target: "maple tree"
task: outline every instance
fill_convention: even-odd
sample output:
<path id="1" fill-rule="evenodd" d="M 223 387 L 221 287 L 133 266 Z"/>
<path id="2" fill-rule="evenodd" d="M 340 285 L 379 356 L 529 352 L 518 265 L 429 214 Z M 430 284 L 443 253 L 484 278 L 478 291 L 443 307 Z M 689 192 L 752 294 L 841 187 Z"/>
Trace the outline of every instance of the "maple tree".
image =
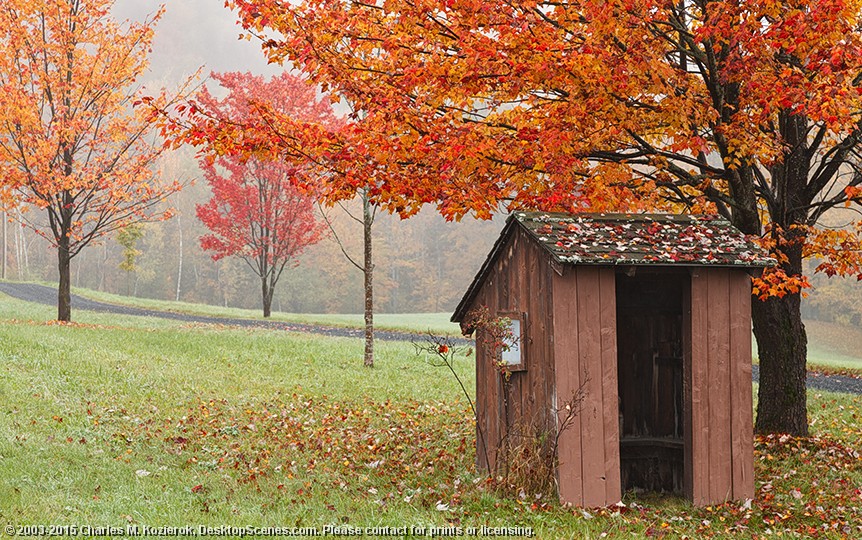
<path id="1" fill-rule="evenodd" d="M 0 143 L 0 175 L 8 193 L 23 208 L 42 212 L 47 218 L 47 226 L 22 212 L 26 223 L 57 247 L 59 276 L 58 320 L 71 320 L 70 283 L 70 260 L 95 240 L 134 222 L 167 217 L 166 213 L 156 211 L 155 206 L 181 187 L 175 183 L 162 183 L 150 167 L 164 149 L 148 139 L 156 118 L 149 110 L 133 109 L 136 92 L 135 81 L 146 68 L 154 26 L 162 14 L 161 10 L 140 23 L 119 23 L 110 16 L 110 0 L 9 0 L 0 6 Z M 162 94 L 152 101 L 167 103 L 170 98 Z"/>
<path id="2" fill-rule="evenodd" d="M 215 157 L 211 153 L 201 158 L 201 167 L 214 195 L 206 204 L 197 206 L 197 216 L 213 233 L 201 237 L 202 248 L 213 251 L 216 260 L 226 256 L 237 256 L 243 259 L 260 279 L 264 317 L 270 317 L 274 289 L 287 264 L 295 261 L 306 246 L 312 245 L 321 239 L 322 225 L 318 223 L 314 211 L 314 197 L 300 186 L 308 184 L 303 179 L 307 172 L 304 162 L 285 158 L 265 159 L 255 155 L 248 156 L 237 153 L 230 153 Z M 264 104 L 279 113 L 311 121 L 328 122 L 335 121 L 327 102 L 315 99 L 315 89 L 293 75 L 285 73 L 268 81 L 260 76 L 233 72 L 211 75 L 229 94 L 223 99 L 217 99 L 205 89 L 197 96 L 197 105 L 208 117 L 241 123 L 251 115 L 258 104 Z"/>
<path id="3" fill-rule="evenodd" d="M 293 180 L 296 184 L 316 197 L 318 201 L 333 205 L 357 197 L 362 203 L 361 217 L 356 217 L 342 206 L 350 217 L 363 226 L 363 256 L 361 264 L 349 254 L 327 219 L 330 230 L 349 262 L 363 273 L 365 335 L 364 366 L 374 366 L 374 302 L 373 275 L 374 271 L 372 230 L 379 203 L 377 196 L 371 194 L 381 186 L 379 165 L 369 150 L 368 141 L 356 137 L 363 130 L 334 117 L 328 100 L 314 101 L 315 88 L 302 79 L 284 73 L 281 80 L 288 81 L 292 88 L 283 90 L 284 96 L 303 96 L 309 105 L 305 109 L 290 101 L 294 97 L 280 97 L 276 91 L 265 97 L 254 96 L 250 85 L 241 108 L 233 111 L 216 109 L 210 95 L 206 92 L 173 108 L 152 107 L 152 111 L 161 116 L 162 133 L 176 146 L 188 144 L 203 148 L 204 162 L 210 161 L 217 156 L 234 156 L 240 159 L 289 160 L 301 167 L 303 174 Z M 358 120 L 364 115 L 355 109 L 350 118 Z"/>
<path id="4" fill-rule="evenodd" d="M 670 2 L 649 0 L 567 1 L 388 0 L 382 3 L 323 0 L 288 3 L 265 0 L 231 0 L 249 34 L 259 36 L 272 62 L 291 62 L 320 85 L 337 91 L 367 113 L 352 147 L 363 145 L 379 165 L 411 174 L 392 174 L 371 194 L 389 209 L 409 214 L 425 203 L 435 203 L 443 214 L 456 218 L 469 212 L 484 218 L 499 207 L 607 211 L 663 210 L 718 213 L 771 250 L 779 264 L 754 281 L 753 323 L 761 361 L 756 431 L 808 434 L 805 382 L 806 338 L 799 307 L 807 281 L 802 272 L 803 257 L 819 258 L 818 272 L 861 275 L 858 229 L 833 231 L 818 226 L 824 213 L 860 203 L 860 78 L 862 67 L 859 0 L 779 0 Z"/>

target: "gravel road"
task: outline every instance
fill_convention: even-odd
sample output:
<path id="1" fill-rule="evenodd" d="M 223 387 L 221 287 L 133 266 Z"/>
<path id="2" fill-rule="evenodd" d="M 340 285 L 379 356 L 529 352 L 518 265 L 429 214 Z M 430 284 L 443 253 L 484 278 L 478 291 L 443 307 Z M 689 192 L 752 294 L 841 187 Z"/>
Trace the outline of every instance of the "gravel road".
<path id="1" fill-rule="evenodd" d="M 72 310 L 85 310 L 126 315 L 156 317 L 194 323 L 217 324 L 242 327 L 252 327 L 269 328 L 317 334 L 336 337 L 364 338 L 364 332 L 360 329 L 293 323 L 235 318 L 222 318 L 192 315 L 182 313 L 143 309 L 94 301 L 72 294 Z M 27 283 L 0 282 L 0 292 L 22 300 L 56 306 L 56 290 L 46 286 Z M 807 378 L 807 387 L 811 389 L 856 394 L 862 394 L 862 379 L 836 375 L 827 375 L 809 371 Z M 389 341 L 421 341 L 424 337 L 420 334 L 377 330 L 374 335 L 377 339 Z M 756 383 L 759 379 L 759 366 L 755 365 L 753 369 L 753 379 Z M 456 343 L 463 344 L 468 340 L 458 339 Z"/>
<path id="2" fill-rule="evenodd" d="M 848 393 L 853 394 L 862 394 L 862 379 L 839 375 L 829 375 L 821 373 L 809 371 L 807 375 L 807 379 L 806 384 L 807 388 L 832 392 Z M 754 382 L 759 382 L 759 365 L 753 365 L 753 378 Z"/>
<path id="3" fill-rule="evenodd" d="M 193 323 L 215 324 L 251 328 L 268 328 L 325 335 L 335 337 L 364 338 L 364 331 L 360 329 L 253 319 L 211 317 L 166 311 L 152 310 L 107 303 L 92 300 L 73 294 L 72 299 L 73 316 L 75 310 L 83 310 L 136 316 L 155 317 Z M 56 306 L 57 300 L 57 290 L 50 287 L 28 283 L 0 282 L 0 292 L 21 300 Z M 425 337 L 421 334 L 393 331 L 375 330 L 375 338 L 386 341 L 420 341 Z M 456 340 L 460 343 L 467 340 Z"/>

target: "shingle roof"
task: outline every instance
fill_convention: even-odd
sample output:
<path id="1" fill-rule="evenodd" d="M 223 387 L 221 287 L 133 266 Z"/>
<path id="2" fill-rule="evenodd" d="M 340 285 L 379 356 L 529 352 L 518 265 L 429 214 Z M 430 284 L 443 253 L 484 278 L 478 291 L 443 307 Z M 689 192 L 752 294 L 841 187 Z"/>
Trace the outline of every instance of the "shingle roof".
<path id="1" fill-rule="evenodd" d="M 766 252 L 748 239 L 725 219 L 712 215 L 638 214 L 569 214 L 530 212 L 517 212 L 512 216 L 560 263 L 615 265 L 668 264 L 672 265 L 769 266 L 776 263 Z"/>
<path id="2" fill-rule="evenodd" d="M 514 230 L 520 226 L 559 263 L 577 265 L 646 265 L 764 267 L 776 264 L 767 252 L 748 239 L 727 220 L 714 215 L 638 214 L 575 214 L 536 212 L 516 212 L 510 216 L 496 243 L 453 314 L 451 321 L 460 322 L 501 250 Z"/>

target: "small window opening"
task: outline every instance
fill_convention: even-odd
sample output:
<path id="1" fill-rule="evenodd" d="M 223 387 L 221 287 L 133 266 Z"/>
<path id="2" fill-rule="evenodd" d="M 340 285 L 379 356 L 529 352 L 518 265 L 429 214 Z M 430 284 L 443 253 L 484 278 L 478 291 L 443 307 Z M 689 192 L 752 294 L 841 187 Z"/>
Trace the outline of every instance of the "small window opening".
<path id="1" fill-rule="evenodd" d="M 525 348 L 526 340 L 526 313 L 518 312 L 506 312 L 498 315 L 505 319 L 508 326 L 501 353 L 501 361 L 509 371 L 520 371 L 526 369 L 526 352 Z"/>

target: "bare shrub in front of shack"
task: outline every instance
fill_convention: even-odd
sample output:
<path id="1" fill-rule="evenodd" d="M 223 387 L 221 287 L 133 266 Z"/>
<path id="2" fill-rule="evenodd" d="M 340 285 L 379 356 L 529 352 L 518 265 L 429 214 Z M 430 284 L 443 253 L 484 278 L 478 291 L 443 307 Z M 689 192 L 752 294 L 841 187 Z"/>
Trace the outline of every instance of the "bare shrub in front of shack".
<path id="1" fill-rule="evenodd" d="M 502 389 L 503 428 L 498 440 L 490 441 L 477 421 L 478 448 L 486 464 L 492 464 L 487 471 L 496 488 L 506 495 L 521 498 L 551 499 L 558 494 L 557 472 L 560 435 L 571 426 L 580 411 L 585 389 L 583 384 L 553 412 L 555 423 L 553 430 L 536 422 L 514 417 L 510 405 L 512 372 L 508 363 L 504 360 L 503 353 L 519 346 L 520 337 L 513 332 L 510 318 L 503 316 L 493 317 L 485 306 L 472 310 L 462 327 L 465 336 L 475 332 L 477 345 L 491 352 L 490 359 Z M 458 383 L 477 419 L 479 414 L 469 393 L 454 367 L 454 360 L 457 355 L 472 356 L 472 348 L 468 346 L 456 346 L 452 337 L 429 334 L 423 343 L 414 343 L 418 353 L 426 353 L 432 365 L 447 368 Z"/>

